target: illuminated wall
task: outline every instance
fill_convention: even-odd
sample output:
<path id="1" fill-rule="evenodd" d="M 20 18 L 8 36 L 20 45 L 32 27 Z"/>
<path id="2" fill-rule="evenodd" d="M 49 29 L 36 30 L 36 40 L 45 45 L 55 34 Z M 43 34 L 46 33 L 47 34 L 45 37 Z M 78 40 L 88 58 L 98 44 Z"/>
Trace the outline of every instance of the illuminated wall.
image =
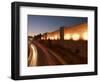
<path id="1" fill-rule="evenodd" d="M 88 28 L 87 24 L 78 24 L 80 25 L 75 25 L 69 28 L 66 28 L 65 26 L 64 31 L 64 39 L 69 40 L 69 39 L 78 40 L 80 39 L 87 40 L 87 35 L 88 37 L 87 30 L 87 26 Z"/>
<path id="2" fill-rule="evenodd" d="M 56 31 L 47 33 L 48 34 L 42 34 L 44 35 L 40 38 L 43 40 L 47 39 L 48 41 L 48 39 L 52 40 L 56 40 L 60 39 L 60 37 L 59 33 L 60 35 L 59 30 Z"/>
<path id="3" fill-rule="evenodd" d="M 87 40 L 87 35 L 88 37 L 87 31 L 87 27 L 88 27 L 86 23 L 82 24 L 76 25 L 69 27 L 64 27 L 64 40 L 78 40 L 82 39 L 83 40 Z M 49 40 L 47 39 L 54 40 L 59 40 L 60 38 L 60 28 L 56 31 L 52 32 L 44 33 L 41 38 L 43 40 Z"/>

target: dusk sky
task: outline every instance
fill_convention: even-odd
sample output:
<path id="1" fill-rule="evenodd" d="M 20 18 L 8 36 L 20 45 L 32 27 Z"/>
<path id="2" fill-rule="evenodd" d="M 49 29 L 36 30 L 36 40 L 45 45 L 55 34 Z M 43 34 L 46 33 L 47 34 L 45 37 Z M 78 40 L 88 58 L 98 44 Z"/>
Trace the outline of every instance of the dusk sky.
<path id="1" fill-rule="evenodd" d="M 62 26 L 70 26 L 82 23 L 87 23 L 87 18 L 85 17 L 71 17 L 65 16 L 67 17 L 61 16 L 43 16 L 39 15 L 41 16 L 37 15 L 28 15 L 28 35 L 32 34 L 35 35 L 42 33 L 40 34 L 47 32 L 51 32 L 57 30 Z"/>

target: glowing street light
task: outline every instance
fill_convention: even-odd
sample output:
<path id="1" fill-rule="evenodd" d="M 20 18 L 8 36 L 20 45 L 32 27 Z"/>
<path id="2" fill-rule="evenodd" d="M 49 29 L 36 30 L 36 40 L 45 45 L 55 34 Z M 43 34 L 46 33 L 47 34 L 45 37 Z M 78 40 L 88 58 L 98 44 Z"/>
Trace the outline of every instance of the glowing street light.
<path id="1" fill-rule="evenodd" d="M 58 38 L 56 34 L 54 38 L 56 41 Z"/>
<path id="2" fill-rule="evenodd" d="M 54 37 L 49 38 L 52 40 L 54 40 Z"/>
<path id="3" fill-rule="evenodd" d="M 69 34 L 65 34 L 64 37 L 65 40 L 70 40 L 71 39 L 71 35 Z"/>
<path id="4" fill-rule="evenodd" d="M 80 35 L 76 33 L 72 35 L 72 39 L 76 41 L 80 39 Z"/>
<path id="5" fill-rule="evenodd" d="M 85 32 L 83 34 L 83 40 L 87 40 L 88 38 L 88 34 L 89 33 Z"/>
<path id="6" fill-rule="evenodd" d="M 45 38 L 41 37 L 41 41 L 42 40 Z"/>

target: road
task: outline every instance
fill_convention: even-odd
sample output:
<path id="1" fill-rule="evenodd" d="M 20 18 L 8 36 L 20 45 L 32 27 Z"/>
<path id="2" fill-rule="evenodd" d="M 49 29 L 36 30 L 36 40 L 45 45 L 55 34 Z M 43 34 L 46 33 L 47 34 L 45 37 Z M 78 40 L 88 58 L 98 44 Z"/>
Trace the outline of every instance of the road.
<path id="1" fill-rule="evenodd" d="M 37 55 L 37 49 L 35 45 L 30 42 L 29 43 L 29 51 L 28 55 L 29 53 L 28 58 L 28 65 L 31 66 L 36 66 L 37 64 L 37 57 L 38 53 Z"/>
<path id="2" fill-rule="evenodd" d="M 31 59 L 27 58 L 32 61 L 29 63 L 29 66 L 43 66 L 56 65 L 60 65 L 75 64 L 82 64 L 86 63 L 86 60 L 83 60 L 85 59 L 76 54 L 75 56 L 75 53 L 70 50 L 71 49 L 64 48 L 58 45 L 54 45 L 51 47 L 46 46 L 45 44 L 38 41 L 32 41 L 31 45 L 30 43 L 31 47 L 30 45 L 31 48 L 30 49 L 31 53 L 30 51 L 31 57 L 29 58 Z"/>

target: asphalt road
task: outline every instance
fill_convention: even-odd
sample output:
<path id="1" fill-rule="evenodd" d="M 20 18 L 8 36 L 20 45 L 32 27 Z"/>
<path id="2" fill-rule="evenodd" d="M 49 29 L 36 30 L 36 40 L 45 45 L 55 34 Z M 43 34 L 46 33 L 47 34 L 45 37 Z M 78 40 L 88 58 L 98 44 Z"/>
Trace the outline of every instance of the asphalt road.
<path id="1" fill-rule="evenodd" d="M 70 49 L 62 47 L 58 45 L 54 45 L 50 47 L 46 46 L 45 44 L 38 41 L 33 41 L 30 45 L 31 49 L 30 47 L 30 59 L 28 58 L 31 62 L 31 64 L 29 61 L 29 66 L 42 66 L 57 65 L 65 65 L 69 64 L 67 65 L 76 64 L 83 64 L 87 63 L 86 60 L 87 59 L 80 56 L 77 54 L 75 56 L 76 51 L 75 53 L 70 50 Z"/>

